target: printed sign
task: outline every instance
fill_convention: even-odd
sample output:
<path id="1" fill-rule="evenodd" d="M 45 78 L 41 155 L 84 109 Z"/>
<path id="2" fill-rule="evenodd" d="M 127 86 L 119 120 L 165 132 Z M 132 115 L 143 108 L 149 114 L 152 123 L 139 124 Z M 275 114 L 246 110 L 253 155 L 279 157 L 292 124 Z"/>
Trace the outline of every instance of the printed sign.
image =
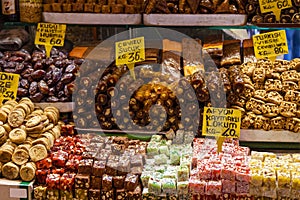
<path id="1" fill-rule="evenodd" d="M 203 135 L 207 136 L 224 137 L 235 138 L 239 138 L 240 136 L 241 113 L 241 112 L 242 111 L 234 109 L 218 108 L 208 107 L 204 107 L 203 123 L 202 130 Z"/>
<path id="2" fill-rule="evenodd" d="M 3 100 L 15 100 L 17 96 L 17 92 L 19 81 L 19 79 L 20 75 L 18 74 L 8 73 L 0 72 L 0 99 L 1 103 Z"/>
<path id="3" fill-rule="evenodd" d="M 280 21 L 281 10 L 284 9 L 292 7 L 292 3 L 291 0 L 259 0 L 259 2 L 261 13 L 273 12 L 276 18 L 276 21 Z"/>
<path id="4" fill-rule="evenodd" d="M 133 63 L 140 62 L 145 60 L 145 50 L 144 37 L 139 37 L 133 39 L 120 41 L 115 43 L 116 55 L 116 65 L 132 64 Z"/>
<path id="5" fill-rule="evenodd" d="M 256 58 L 260 59 L 265 58 L 269 58 L 284 54 L 288 54 L 288 47 L 285 30 L 279 30 L 281 31 L 276 31 L 260 34 L 254 35 L 253 37 L 254 51 Z"/>
<path id="6" fill-rule="evenodd" d="M 64 45 L 64 41 L 66 29 L 66 25 L 64 24 L 41 23 L 40 23 L 39 22 L 36 31 L 35 44 L 40 45 L 45 45 L 47 56 L 50 57 L 50 53 L 52 48 L 52 46 L 62 46 Z"/>

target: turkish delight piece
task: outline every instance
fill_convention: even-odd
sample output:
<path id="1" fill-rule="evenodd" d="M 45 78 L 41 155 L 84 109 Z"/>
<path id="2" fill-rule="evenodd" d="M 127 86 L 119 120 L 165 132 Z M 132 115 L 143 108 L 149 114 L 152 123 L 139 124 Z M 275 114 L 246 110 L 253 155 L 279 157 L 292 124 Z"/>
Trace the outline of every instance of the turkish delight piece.
<path id="1" fill-rule="evenodd" d="M 94 176 L 103 177 L 101 176 L 105 173 L 106 161 L 100 160 L 95 160 L 93 164 L 92 175 Z"/>
<path id="2" fill-rule="evenodd" d="M 295 199 L 299 198 L 300 194 L 300 191 L 297 189 L 291 189 L 290 197 L 291 199 Z"/>
<path id="3" fill-rule="evenodd" d="M 130 172 L 130 160 L 128 159 L 120 159 L 117 165 L 117 174 L 115 175 L 125 175 Z"/>
<path id="4" fill-rule="evenodd" d="M 163 178 L 161 182 L 162 190 L 163 193 L 170 194 L 175 194 L 177 192 L 176 189 L 176 179 L 168 178 Z"/>
<path id="5" fill-rule="evenodd" d="M 289 188 L 291 185 L 291 180 L 290 171 L 284 170 L 277 170 L 277 180 L 278 188 Z"/>
<path id="6" fill-rule="evenodd" d="M 229 164 L 224 164 L 223 166 L 222 164 L 221 173 L 220 175 L 222 179 L 231 180 L 233 180 L 231 181 L 235 180 L 235 169 L 233 165 Z"/>
<path id="7" fill-rule="evenodd" d="M 148 146 L 147 147 L 147 156 L 151 157 L 159 154 L 159 150 L 158 145 L 157 143 L 149 142 Z"/>
<path id="8" fill-rule="evenodd" d="M 159 146 L 159 153 L 161 154 L 165 154 L 167 156 L 171 155 L 170 154 L 169 147 L 166 145 L 163 145 Z"/>
<path id="9" fill-rule="evenodd" d="M 177 170 L 177 178 L 179 182 L 182 181 L 188 181 L 189 179 L 189 168 L 185 166 L 179 166 Z"/>
<path id="10" fill-rule="evenodd" d="M 178 181 L 177 184 L 177 191 L 179 195 L 187 195 L 189 192 L 188 188 L 189 182 L 187 181 Z"/>
<path id="11" fill-rule="evenodd" d="M 299 190 L 300 192 L 300 172 L 296 171 L 293 171 L 291 174 L 291 179 L 292 179 L 291 181 L 292 185 L 292 189 L 297 190 Z"/>
<path id="12" fill-rule="evenodd" d="M 259 187 L 261 187 L 263 183 L 263 174 L 262 170 L 258 169 L 251 169 L 251 182 L 250 180 L 251 185 Z"/>
<path id="13" fill-rule="evenodd" d="M 139 154 L 131 156 L 130 161 L 131 168 L 132 167 L 142 167 L 144 164 L 144 159 L 143 155 Z"/>
<path id="14" fill-rule="evenodd" d="M 176 149 L 172 149 L 171 147 L 170 152 L 170 164 L 173 165 L 179 165 L 180 163 L 180 152 Z"/>
<path id="15" fill-rule="evenodd" d="M 77 174 L 75 177 L 75 188 L 88 189 L 89 189 L 90 185 L 90 177 L 89 175 Z"/>
<path id="16" fill-rule="evenodd" d="M 46 182 L 47 175 L 50 173 L 50 169 L 39 169 L 37 170 L 36 171 L 36 182 L 39 184 L 45 184 Z"/>
<path id="17" fill-rule="evenodd" d="M 114 176 L 113 179 L 113 187 L 117 189 L 122 189 L 124 188 L 125 176 Z"/>
<path id="18" fill-rule="evenodd" d="M 236 175 L 236 180 L 239 181 L 246 182 L 250 182 L 251 178 L 250 172 L 250 168 L 246 167 L 237 167 L 236 172 L 237 170 Z"/>
<path id="19" fill-rule="evenodd" d="M 206 194 L 209 195 L 221 195 L 222 191 L 222 182 L 220 181 L 208 181 L 206 189 Z"/>
<path id="20" fill-rule="evenodd" d="M 58 174 L 48 174 L 46 180 L 46 184 L 49 189 L 59 189 L 60 185 L 60 175 Z"/>
<path id="21" fill-rule="evenodd" d="M 225 193 L 231 194 L 235 194 L 236 190 L 235 185 L 235 181 L 233 180 L 229 180 L 223 179 L 222 182 L 222 192 Z"/>
<path id="22" fill-rule="evenodd" d="M 147 190 L 149 189 L 144 187 L 142 193 L 142 199 L 145 200 L 155 200 L 156 199 L 156 195 L 153 193 L 151 193 Z"/>
<path id="23" fill-rule="evenodd" d="M 262 186 L 263 196 L 266 197 L 271 198 L 275 198 L 273 199 L 277 198 L 277 196 L 276 187 L 270 187 Z"/>
<path id="24" fill-rule="evenodd" d="M 199 168 L 198 176 L 202 178 L 200 179 L 207 180 L 211 180 L 212 175 L 211 170 L 212 169 L 208 166 L 204 167 L 206 168 L 200 169 Z"/>
<path id="25" fill-rule="evenodd" d="M 80 161 L 79 159 L 73 158 L 71 159 L 70 159 L 66 162 L 65 167 L 66 169 L 73 172 L 77 172 L 78 170 L 79 165 Z"/>
<path id="26" fill-rule="evenodd" d="M 60 196 L 59 197 L 60 193 L 59 189 L 47 189 L 47 193 L 46 198 L 48 200 L 59 200 Z"/>
<path id="27" fill-rule="evenodd" d="M 220 180 L 221 175 L 221 171 L 222 165 L 220 164 L 212 164 L 211 166 L 211 170 L 212 180 Z"/>
<path id="28" fill-rule="evenodd" d="M 44 159 L 36 162 L 36 165 L 37 169 L 50 169 L 52 166 L 52 159 L 49 157 L 48 157 Z"/>
<path id="29" fill-rule="evenodd" d="M 249 189 L 250 187 L 249 182 L 246 182 L 236 181 L 236 193 L 238 194 L 242 194 L 249 193 Z"/>
<path id="30" fill-rule="evenodd" d="M 47 189 L 47 187 L 45 186 L 40 185 L 35 187 L 34 188 L 34 194 L 33 192 L 34 196 L 34 199 L 38 200 L 42 200 L 46 199 Z"/>
<path id="31" fill-rule="evenodd" d="M 86 174 L 88 175 L 92 173 L 93 165 L 93 159 L 84 159 L 80 160 L 78 167 L 78 173 L 82 174 Z"/>
<path id="32" fill-rule="evenodd" d="M 76 174 L 74 173 L 64 173 L 60 178 L 60 189 L 63 190 L 73 190 L 75 182 L 75 178 Z"/>
<path id="33" fill-rule="evenodd" d="M 208 184 L 204 181 L 196 179 L 190 178 L 189 181 L 189 192 L 193 194 L 195 194 L 204 195 L 206 190 L 206 185 Z"/>
<path id="34" fill-rule="evenodd" d="M 155 155 L 154 157 L 155 163 L 156 165 L 160 165 L 167 164 L 168 158 L 165 154 L 161 154 L 159 155 Z"/>
<path id="35" fill-rule="evenodd" d="M 158 179 L 150 178 L 148 184 L 148 192 L 157 195 L 161 194 L 161 181 Z"/>
<path id="36" fill-rule="evenodd" d="M 143 188 L 147 188 L 148 187 L 148 183 L 151 175 L 151 172 L 145 171 L 144 171 L 140 177 L 141 179 Z"/>
<path id="37" fill-rule="evenodd" d="M 101 194 L 100 189 L 89 189 L 88 193 L 89 197 L 89 200 L 101 200 Z"/>
<path id="38" fill-rule="evenodd" d="M 276 188 L 276 173 L 274 169 L 266 168 L 262 169 L 263 171 L 263 186 L 269 188 Z"/>
<path id="39" fill-rule="evenodd" d="M 135 190 L 135 189 L 137 186 L 139 182 L 138 176 L 133 174 L 127 174 L 125 178 L 125 181 L 124 186 L 127 191 L 131 191 Z"/>
<path id="40" fill-rule="evenodd" d="M 84 200 L 88 200 L 88 189 L 76 188 L 75 189 L 75 198 L 77 199 Z"/>
<path id="41" fill-rule="evenodd" d="M 291 188 L 289 187 L 278 187 L 277 189 L 277 193 L 278 197 L 285 198 L 283 197 L 288 198 L 289 198 L 291 194 Z"/>
<path id="42" fill-rule="evenodd" d="M 142 197 L 142 191 L 140 186 L 137 186 L 134 191 L 128 191 L 127 195 L 129 196 L 127 197 L 131 200 L 140 200 Z"/>
<path id="43" fill-rule="evenodd" d="M 91 182 L 90 187 L 92 189 L 101 189 L 102 179 L 102 177 L 95 176 L 91 176 L 90 178 Z"/>
<path id="44" fill-rule="evenodd" d="M 132 167 L 130 173 L 136 175 L 141 176 L 143 169 L 143 167 Z"/>
<path id="45" fill-rule="evenodd" d="M 104 200 L 113 200 L 115 196 L 114 195 L 114 190 L 113 189 L 108 191 L 103 191 L 102 189 L 101 194 L 101 199 Z"/>
<path id="46" fill-rule="evenodd" d="M 108 191 L 112 189 L 113 183 L 113 177 L 107 174 L 104 174 L 102 178 L 102 190 Z"/>
<path id="47" fill-rule="evenodd" d="M 73 200 L 74 196 L 73 194 L 73 190 L 60 190 L 60 199 L 69 200 Z"/>
<path id="48" fill-rule="evenodd" d="M 116 189 L 115 195 L 116 197 L 116 199 L 121 199 L 119 200 L 123 199 L 126 199 L 127 197 L 127 193 L 125 189 Z"/>
<path id="49" fill-rule="evenodd" d="M 150 138 L 150 142 L 160 142 L 162 139 L 162 135 L 152 135 L 151 140 Z"/>

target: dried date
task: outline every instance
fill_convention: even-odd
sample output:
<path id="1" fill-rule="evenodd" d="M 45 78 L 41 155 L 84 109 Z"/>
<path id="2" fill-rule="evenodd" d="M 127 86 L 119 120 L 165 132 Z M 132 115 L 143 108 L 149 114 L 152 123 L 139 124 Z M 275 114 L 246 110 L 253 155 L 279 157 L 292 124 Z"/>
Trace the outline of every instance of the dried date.
<path id="1" fill-rule="evenodd" d="M 24 70 L 25 66 L 23 63 L 16 63 L 15 70 L 17 74 L 19 74 Z"/>
<path id="2" fill-rule="evenodd" d="M 38 92 L 38 83 L 34 81 L 34 82 L 31 83 L 29 89 L 29 94 L 32 95 L 33 95 Z"/>
<path id="3" fill-rule="evenodd" d="M 79 69 L 77 65 L 73 64 L 71 64 L 67 66 L 65 70 L 65 73 L 73 73 L 73 74 L 77 73 L 78 69 Z"/>
<path id="4" fill-rule="evenodd" d="M 75 75 L 71 73 L 66 73 L 62 76 L 61 81 L 62 83 L 67 84 L 71 82 L 75 79 Z"/>
<path id="5" fill-rule="evenodd" d="M 43 79 L 43 78 L 46 74 L 47 73 L 43 70 L 39 69 L 40 70 L 35 70 L 31 75 L 31 77 L 35 80 L 39 80 Z"/>
<path id="6" fill-rule="evenodd" d="M 37 61 L 34 65 L 33 67 L 35 71 L 36 70 L 43 69 L 44 67 L 43 63 L 41 61 Z"/>
<path id="7" fill-rule="evenodd" d="M 28 96 L 28 89 L 21 88 L 19 87 L 17 91 L 17 96 L 21 97 Z"/>
<path id="8" fill-rule="evenodd" d="M 24 70 L 21 74 L 22 78 L 27 79 L 28 79 L 29 75 L 30 77 L 33 72 L 35 70 L 31 68 L 28 68 Z"/>
<path id="9" fill-rule="evenodd" d="M 30 84 L 29 83 L 27 79 L 21 79 L 19 82 L 19 84 L 22 88 L 27 89 L 29 89 Z"/>
<path id="10" fill-rule="evenodd" d="M 41 80 L 38 84 L 39 91 L 43 94 L 48 94 L 49 92 L 49 88 L 45 81 L 43 80 Z"/>
<path id="11" fill-rule="evenodd" d="M 34 102 L 41 102 L 41 101 L 44 97 L 44 95 L 42 93 L 38 92 L 38 93 L 33 94 L 35 95 L 30 95 L 30 99 Z"/>
<path id="12" fill-rule="evenodd" d="M 47 98 L 46 101 L 49 102 L 59 102 L 59 99 L 55 96 L 51 96 Z"/>

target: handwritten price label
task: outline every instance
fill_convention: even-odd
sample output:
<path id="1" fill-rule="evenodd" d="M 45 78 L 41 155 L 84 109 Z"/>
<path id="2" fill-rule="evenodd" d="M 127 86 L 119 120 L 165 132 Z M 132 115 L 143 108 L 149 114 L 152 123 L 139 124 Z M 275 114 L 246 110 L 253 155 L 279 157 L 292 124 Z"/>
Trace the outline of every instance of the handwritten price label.
<path id="1" fill-rule="evenodd" d="M 275 31 L 262 34 L 255 35 L 253 36 L 254 50 L 255 55 L 258 59 L 275 57 L 279 55 L 286 54 L 288 54 L 288 47 L 285 30 L 281 30 L 279 31 Z"/>
<path id="2" fill-rule="evenodd" d="M 140 62 L 145 60 L 145 50 L 144 37 L 139 37 L 133 39 L 120 41 L 115 43 L 116 55 L 116 65 L 132 64 L 133 63 Z"/>
<path id="3" fill-rule="evenodd" d="M 241 111 L 234 109 L 216 108 L 208 107 L 204 107 L 203 123 L 202 130 L 203 135 L 209 136 L 222 137 L 235 138 L 239 138 L 240 136 L 241 113 Z"/>
<path id="4" fill-rule="evenodd" d="M 65 35 L 66 29 L 66 25 L 64 24 L 41 23 L 40 23 L 39 22 L 36 30 L 35 43 L 35 44 L 40 45 L 45 45 L 47 56 L 48 57 L 50 57 L 50 53 L 52 48 L 52 46 L 63 46 L 64 44 Z"/>
<path id="5" fill-rule="evenodd" d="M 292 3 L 291 0 L 259 0 L 259 2 L 261 13 L 273 12 L 276 18 L 276 21 L 280 21 L 281 10 L 284 9 L 292 7 Z"/>
<path id="6" fill-rule="evenodd" d="M 0 72 L 0 102 L 2 102 L 4 100 L 15 100 L 17 96 L 17 92 L 19 81 L 20 75 L 18 74 L 8 73 Z"/>

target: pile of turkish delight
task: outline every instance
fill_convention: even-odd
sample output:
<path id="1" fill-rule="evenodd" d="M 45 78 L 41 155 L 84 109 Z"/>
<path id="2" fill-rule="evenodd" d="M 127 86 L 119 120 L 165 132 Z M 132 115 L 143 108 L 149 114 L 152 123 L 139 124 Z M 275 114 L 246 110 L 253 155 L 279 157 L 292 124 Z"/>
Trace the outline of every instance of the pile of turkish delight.
<path id="1" fill-rule="evenodd" d="M 141 199 L 142 188 L 139 182 L 145 159 L 147 142 L 136 140 L 130 140 L 126 137 L 103 137 L 90 134 L 86 134 L 79 137 L 60 137 L 55 143 L 50 153 L 48 158 L 37 163 L 36 181 L 37 185 L 34 189 L 34 198 L 38 200 L 46 199 L 51 200 L 57 200 L 61 199 L 70 200 L 76 199 L 85 200 L 90 200 L 123 199 L 127 198 L 132 199 Z"/>
<path id="2" fill-rule="evenodd" d="M 299 199 L 300 195 L 300 154 L 293 154 L 277 155 L 273 153 L 265 152 L 260 152 L 252 151 L 250 165 L 252 176 L 250 187 L 250 194 L 254 197 L 258 198 L 283 199 Z"/>
<path id="3" fill-rule="evenodd" d="M 196 138 L 193 143 L 193 151 L 191 171 L 189 181 L 189 192 L 193 197 L 193 199 L 206 199 L 210 200 L 221 199 L 245 199 L 250 198 L 249 192 L 251 176 L 249 164 L 250 158 L 250 148 L 239 146 L 238 142 L 234 140 L 228 140 L 223 143 L 222 148 L 222 152 L 218 153 L 217 148 L 216 140 L 210 139 L 202 139 Z"/>
<path id="4" fill-rule="evenodd" d="M 147 155 L 146 164 L 144 167 L 141 177 L 143 188 L 143 199 L 184 199 L 189 196 L 188 193 L 189 193 L 188 189 L 192 150 L 191 141 L 187 138 L 191 137 L 185 137 L 185 139 L 179 139 L 179 137 L 183 138 L 180 131 L 179 135 L 178 132 L 174 141 L 178 144 L 174 144 L 172 140 L 167 140 L 163 139 L 161 135 L 154 135 L 148 144 L 147 149 Z"/>

